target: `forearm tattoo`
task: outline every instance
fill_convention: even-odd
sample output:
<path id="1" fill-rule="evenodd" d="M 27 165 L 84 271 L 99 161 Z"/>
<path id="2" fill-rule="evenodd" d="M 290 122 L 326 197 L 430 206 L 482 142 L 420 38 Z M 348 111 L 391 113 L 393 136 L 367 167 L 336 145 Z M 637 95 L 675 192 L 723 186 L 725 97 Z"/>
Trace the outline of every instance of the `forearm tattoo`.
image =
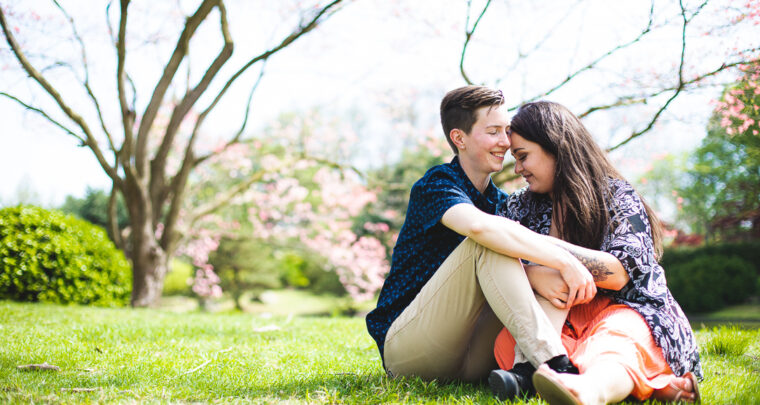
<path id="1" fill-rule="evenodd" d="M 583 253 L 584 252 L 564 246 L 563 247 L 580 261 L 590 272 L 595 282 L 599 282 L 607 280 L 610 275 L 611 277 L 614 273 L 608 269 L 604 263 L 600 260 Z"/>

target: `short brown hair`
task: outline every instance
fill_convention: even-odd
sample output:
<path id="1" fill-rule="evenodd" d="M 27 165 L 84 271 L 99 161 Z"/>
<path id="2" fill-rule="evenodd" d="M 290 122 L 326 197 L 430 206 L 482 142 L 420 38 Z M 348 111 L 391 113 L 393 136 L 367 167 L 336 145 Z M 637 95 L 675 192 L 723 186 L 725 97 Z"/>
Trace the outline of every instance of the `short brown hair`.
<path id="1" fill-rule="evenodd" d="M 473 86 L 471 85 L 455 89 L 448 92 L 441 102 L 440 111 L 441 122 L 446 139 L 455 154 L 457 154 L 458 150 L 450 138 L 450 132 L 454 129 L 460 129 L 469 135 L 473 125 L 477 119 L 476 111 L 480 108 L 486 106 L 491 107 L 504 105 L 505 100 L 501 91 L 483 86 Z"/>

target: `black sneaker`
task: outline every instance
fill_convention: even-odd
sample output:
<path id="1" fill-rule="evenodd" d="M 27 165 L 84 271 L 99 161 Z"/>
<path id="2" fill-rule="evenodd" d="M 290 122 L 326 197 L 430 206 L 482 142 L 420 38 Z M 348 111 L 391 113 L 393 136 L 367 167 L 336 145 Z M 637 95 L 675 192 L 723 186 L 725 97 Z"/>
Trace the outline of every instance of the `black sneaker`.
<path id="1" fill-rule="evenodd" d="M 528 362 L 516 364 L 510 371 L 498 369 L 491 371 L 488 380 L 492 393 L 500 400 L 511 400 L 520 397 L 520 398 L 529 397 L 535 395 L 535 391 L 532 381 L 532 375 L 536 369 Z"/>
<path id="2" fill-rule="evenodd" d="M 579 374 L 579 370 L 570 360 L 567 355 L 561 355 L 552 358 L 545 363 L 553 370 L 558 373 Z"/>

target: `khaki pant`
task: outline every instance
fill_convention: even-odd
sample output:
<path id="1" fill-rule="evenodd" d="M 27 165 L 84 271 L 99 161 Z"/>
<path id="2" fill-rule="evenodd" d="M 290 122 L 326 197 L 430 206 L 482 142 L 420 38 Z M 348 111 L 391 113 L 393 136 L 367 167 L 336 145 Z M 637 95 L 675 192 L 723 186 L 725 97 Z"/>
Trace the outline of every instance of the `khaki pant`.
<path id="1" fill-rule="evenodd" d="M 567 354 L 562 344 L 559 333 L 568 310 L 560 310 L 533 292 L 520 261 L 494 252 L 467 238 L 449 256 L 412 302 L 392 324 L 386 336 L 384 351 L 386 369 L 392 376 L 418 376 L 425 379 L 476 381 L 486 378 L 491 370 L 498 367 L 494 358 L 494 339 L 505 325 L 517 342 L 515 363 L 527 361 L 536 366 L 558 355 Z"/>

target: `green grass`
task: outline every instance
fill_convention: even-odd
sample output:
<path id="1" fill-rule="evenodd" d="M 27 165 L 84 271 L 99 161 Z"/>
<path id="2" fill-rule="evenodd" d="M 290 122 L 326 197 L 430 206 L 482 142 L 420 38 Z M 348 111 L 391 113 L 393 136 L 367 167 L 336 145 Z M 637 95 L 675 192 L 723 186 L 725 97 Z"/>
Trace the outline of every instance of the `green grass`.
<path id="1" fill-rule="evenodd" d="M 292 315 L 338 315 L 350 302 L 348 297 L 339 297 L 327 294 L 316 295 L 306 290 L 286 289 L 268 290 L 261 294 L 261 302 L 247 300 L 250 294 L 244 294 L 241 299 L 244 312 L 266 316 L 273 315 L 287 316 Z M 159 305 L 161 309 L 177 312 L 186 312 L 197 311 L 199 307 L 198 299 L 193 297 L 178 295 L 162 297 Z M 230 297 L 226 296 L 211 302 L 209 312 L 217 312 L 234 311 L 234 303 Z M 367 312 L 374 308 L 374 302 L 369 301 L 353 305 L 353 310 Z"/>
<path id="2" fill-rule="evenodd" d="M 0 402 L 4 403 L 201 402 L 273 403 L 496 403 L 485 385 L 426 383 L 417 379 L 388 379 L 381 369 L 379 356 L 373 342 L 366 332 L 363 319 L 222 313 L 179 313 L 157 310 L 111 309 L 0 302 Z M 707 377 L 701 386 L 705 403 L 760 403 L 760 330 L 739 332 L 748 336 L 749 344 L 740 351 L 702 353 Z M 730 339 L 731 332 L 702 330 L 697 333 L 700 344 L 716 339 Z M 60 371 L 20 371 L 17 365 L 44 363 L 60 366 Z M 90 392 L 72 392 L 71 388 L 91 388 Z M 542 403 L 535 398 L 531 403 Z"/>
<path id="3" fill-rule="evenodd" d="M 741 305 L 731 306 L 709 314 L 705 315 L 705 319 L 720 319 L 743 320 L 747 320 L 760 321 L 760 304 L 747 304 L 745 305 Z"/>
<path id="4" fill-rule="evenodd" d="M 750 331 L 740 329 L 736 326 L 722 326 L 713 329 L 710 334 L 703 342 L 701 348 L 703 353 L 709 355 L 726 355 L 736 357 L 747 353 L 753 340 L 757 338 L 757 334 Z"/>

